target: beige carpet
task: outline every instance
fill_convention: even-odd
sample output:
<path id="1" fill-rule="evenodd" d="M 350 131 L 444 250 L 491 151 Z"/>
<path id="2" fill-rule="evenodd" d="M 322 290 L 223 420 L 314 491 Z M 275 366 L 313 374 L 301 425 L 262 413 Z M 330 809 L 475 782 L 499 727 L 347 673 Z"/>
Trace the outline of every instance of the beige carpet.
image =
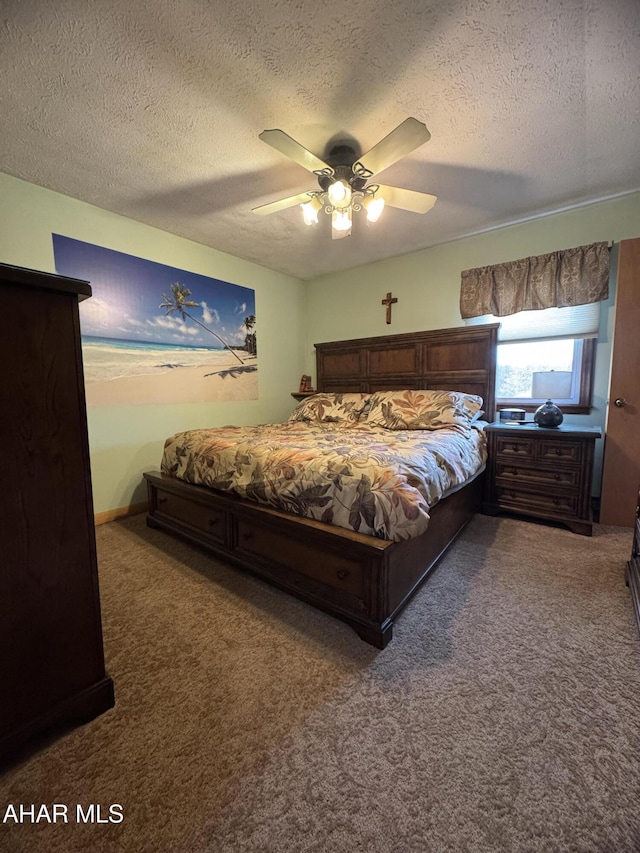
<path id="1" fill-rule="evenodd" d="M 623 573 L 631 544 L 631 531 L 597 526 L 592 540 L 564 530 L 510 519 L 477 516 L 398 621 L 393 642 L 382 652 L 365 645 L 349 627 L 160 532 L 148 530 L 141 516 L 97 529 L 106 656 L 116 691 L 116 709 L 22 757 L 0 775 L 0 810 L 4 816 L 7 804 L 62 803 L 69 808 L 69 824 L 0 825 L 0 850 L 21 853 L 234 851 L 330 851 L 334 853 L 470 853 L 559 851 L 629 853 L 640 850 L 640 639 Z M 76 825 L 75 805 L 123 805 L 122 824 Z"/>

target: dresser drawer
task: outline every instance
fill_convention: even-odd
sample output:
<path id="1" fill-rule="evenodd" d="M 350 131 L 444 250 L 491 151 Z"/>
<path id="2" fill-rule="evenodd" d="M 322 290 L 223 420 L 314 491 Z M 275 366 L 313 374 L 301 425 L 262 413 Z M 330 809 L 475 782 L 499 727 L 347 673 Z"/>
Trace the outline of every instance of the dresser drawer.
<path id="1" fill-rule="evenodd" d="M 205 506 L 188 501 L 170 492 L 157 489 L 157 510 L 158 514 L 167 516 L 207 534 L 209 538 L 221 544 L 226 544 L 226 517 L 224 512 L 211 509 Z"/>
<path id="2" fill-rule="evenodd" d="M 534 457 L 534 442 L 530 437 L 514 435 L 515 436 L 498 435 L 496 438 L 496 453 L 498 456 L 512 459 L 529 459 L 533 461 Z"/>
<path id="3" fill-rule="evenodd" d="M 548 514 L 567 516 L 576 516 L 578 511 L 578 495 L 569 492 L 565 494 L 553 495 L 542 492 L 526 491 L 512 488 L 499 487 L 497 491 L 499 505 L 504 508 L 511 508 L 515 510 L 532 511 L 539 511 Z"/>
<path id="4" fill-rule="evenodd" d="M 569 488 L 576 488 L 579 483 L 579 470 L 573 469 L 562 470 L 556 467 L 552 468 L 530 467 L 518 467 L 515 459 L 513 463 L 498 461 L 495 467 L 497 484 L 508 487 L 516 487 L 520 483 L 545 486 L 557 486 Z"/>
<path id="5" fill-rule="evenodd" d="M 329 558 L 319 553 L 314 546 L 291 540 L 283 533 L 253 524 L 249 524 L 239 517 L 237 542 L 234 550 L 240 555 L 244 553 L 253 557 L 263 557 L 272 563 L 276 562 L 296 573 L 296 582 L 300 584 L 300 578 L 309 578 L 316 582 L 348 594 L 357 599 L 363 599 L 363 578 L 361 565 L 356 561 L 342 555 L 337 552 Z M 313 584 L 309 588 L 313 590 Z"/>
<path id="6" fill-rule="evenodd" d="M 537 442 L 536 449 L 536 457 L 539 462 L 569 462 L 578 464 L 582 462 L 583 443 L 578 441 L 554 440 L 545 439 Z"/>

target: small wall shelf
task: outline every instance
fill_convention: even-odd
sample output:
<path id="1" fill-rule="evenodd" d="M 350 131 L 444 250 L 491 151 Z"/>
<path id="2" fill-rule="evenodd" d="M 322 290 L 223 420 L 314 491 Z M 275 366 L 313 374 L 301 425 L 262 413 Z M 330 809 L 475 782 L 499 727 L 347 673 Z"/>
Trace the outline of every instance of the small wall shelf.
<path id="1" fill-rule="evenodd" d="M 291 392 L 291 396 L 298 400 L 314 395 L 318 393 L 316 390 L 309 390 L 311 391 L 299 392 Z"/>

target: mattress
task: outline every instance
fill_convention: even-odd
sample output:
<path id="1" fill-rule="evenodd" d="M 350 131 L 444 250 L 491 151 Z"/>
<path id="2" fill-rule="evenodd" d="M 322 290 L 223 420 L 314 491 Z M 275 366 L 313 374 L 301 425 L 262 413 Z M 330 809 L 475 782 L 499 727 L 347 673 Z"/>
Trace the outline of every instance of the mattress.
<path id="1" fill-rule="evenodd" d="M 454 427 L 434 430 L 392 430 L 360 424 L 340 424 L 288 422 L 280 424 L 190 430 L 171 436 L 165 444 L 161 468 L 163 473 L 190 483 L 237 495 L 243 498 L 284 511 L 392 541 L 399 541 L 418 536 L 428 527 L 430 507 L 448 493 L 460 487 L 482 470 L 486 461 L 486 440 L 482 429 Z"/>

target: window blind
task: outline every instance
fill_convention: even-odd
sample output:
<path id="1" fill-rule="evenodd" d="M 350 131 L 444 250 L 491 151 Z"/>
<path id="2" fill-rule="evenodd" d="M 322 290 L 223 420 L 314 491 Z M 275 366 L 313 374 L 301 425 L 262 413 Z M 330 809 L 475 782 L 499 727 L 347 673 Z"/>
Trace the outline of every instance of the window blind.
<path id="1" fill-rule="evenodd" d="M 597 337 L 599 329 L 601 302 L 559 308 L 554 307 L 540 310 L 523 311 L 508 316 L 496 317 L 492 315 L 470 318 L 464 322 L 468 325 L 491 323 L 500 323 L 498 334 L 498 341 L 524 341 L 541 339 L 576 338 Z"/>

